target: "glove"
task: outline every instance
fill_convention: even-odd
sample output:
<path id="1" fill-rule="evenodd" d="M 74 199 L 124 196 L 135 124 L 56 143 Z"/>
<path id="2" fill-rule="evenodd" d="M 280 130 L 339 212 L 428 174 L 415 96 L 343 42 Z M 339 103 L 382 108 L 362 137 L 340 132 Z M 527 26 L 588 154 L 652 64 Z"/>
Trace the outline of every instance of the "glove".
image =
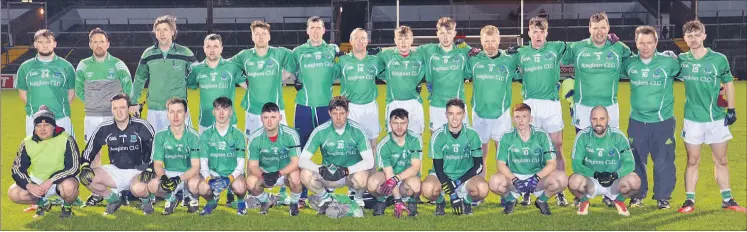
<path id="1" fill-rule="evenodd" d="M 139 174 L 138 179 L 140 182 L 147 183 L 152 179 L 155 178 L 155 173 L 151 167 L 149 167 L 147 168 Z"/>
<path id="2" fill-rule="evenodd" d="M 379 47 L 375 47 L 377 48 L 372 48 L 368 49 L 368 55 L 376 55 L 383 50 Z"/>
<path id="3" fill-rule="evenodd" d="M 527 192 L 531 193 L 534 192 L 541 178 L 535 174 L 536 175 L 534 175 L 525 181 L 526 188 Z"/>
<path id="4" fill-rule="evenodd" d="M 403 214 L 401 213 L 404 211 L 408 213 L 408 214 L 410 213 L 409 209 L 407 209 L 406 205 L 402 202 L 396 202 L 394 206 L 394 215 L 396 218 L 400 218 Z"/>
<path id="5" fill-rule="evenodd" d="M 221 177 L 215 178 L 207 177 L 206 180 L 208 183 L 214 195 L 218 195 L 219 194 L 225 189 L 228 187 L 227 181 L 223 179 L 226 177 Z"/>
<path id="6" fill-rule="evenodd" d="M 608 36 L 608 41 L 612 44 L 613 44 L 619 41 L 620 40 L 618 36 L 614 33 L 609 33 Z"/>
<path id="7" fill-rule="evenodd" d="M 480 48 L 473 47 L 468 53 L 468 56 L 472 57 L 477 55 L 478 54 L 482 51 Z"/>
<path id="8" fill-rule="evenodd" d="M 599 184 L 603 187 L 610 187 L 614 182 L 617 178 L 617 173 L 613 172 L 612 173 L 608 172 L 595 172 L 594 174 L 594 178 L 598 180 Z"/>
<path id="9" fill-rule="evenodd" d="M 90 185 L 93 180 L 95 176 L 95 173 L 88 162 L 85 162 L 80 165 L 80 171 L 79 176 L 78 176 L 81 183 L 85 186 L 86 186 Z"/>
<path id="10" fill-rule="evenodd" d="M 468 47 L 468 45 L 465 41 L 465 40 L 460 38 L 460 39 L 455 40 L 454 43 L 455 43 L 457 48 L 462 49 Z"/>
<path id="11" fill-rule="evenodd" d="M 330 180 L 333 181 L 337 181 L 341 179 L 346 177 L 349 173 L 349 172 L 348 168 L 344 167 L 339 167 L 336 171 L 336 172 L 331 175 Z"/>
<path id="12" fill-rule="evenodd" d="M 280 175 L 278 171 L 274 171 L 276 172 L 263 173 L 262 177 L 266 186 L 274 186 L 276 183 Z"/>
<path id="13" fill-rule="evenodd" d="M 319 173 L 325 181 L 331 181 L 332 174 L 328 169 L 326 166 L 323 166 L 319 167 Z"/>
<path id="14" fill-rule="evenodd" d="M 426 86 L 429 93 L 432 93 L 432 85 L 429 81 L 428 83 L 427 81 Z"/>
<path id="15" fill-rule="evenodd" d="M 174 192 L 176 188 L 181 182 L 181 178 L 178 176 L 174 176 L 176 177 L 168 178 L 165 174 L 160 177 L 161 184 L 160 182 L 160 187 L 168 193 Z"/>
<path id="16" fill-rule="evenodd" d="M 393 176 L 393 177 L 389 179 L 380 185 L 379 189 L 379 193 L 386 196 L 389 196 L 400 181 L 400 180 L 397 176 Z"/>
<path id="17" fill-rule="evenodd" d="M 507 53 L 507 54 L 511 55 L 509 54 L 513 54 L 518 53 L 518 50 L 519 46 L 512 46 L 508 48 Z"/>
<path id="18" fill-rule="evenodd" d="M 525 189 L 526 189 L 525 185 L 526 187 L 525 181 L 520 180 L 518 177 L 514 177 L 516 178 L 513 178 L 512 182 L 515 188 L 520 192 L 526 192 Z"/>
<path id="19" fill-rule="evenodd" d="M 727 112 L 724 123 L 724 126 L 729 126 L 736 122 L 737 119 L 735 109 L 731 108 L 732 109 L 727 109 Z"/>
<path id="20" fill-rule="evenodd" d="M 303 88 L 303 84 L 300 82 L 298 78 L 297 77 L 294 81 L 294 88 L 298 91 L 299 91 Z"/>
<path id="21" fill-rule="evenodd" d="M 416 86 L 415 91 L 419 94 L 421 93 L 422 89 L 422 87 L 420 83 L 419 82 Z"/>
<path id="22" fill-rule="evenodd" d="M 228 177 L 221 177 L 221 180 L 224 181 L 227 186 L 231 184 L 234 180 L 234 177 L 231 175 L 226 176 Z"/>
<path id="23" fill-rule="evenodd" d="M 450 195 L 451 205 L 453 209 L 453 213 L 457 215 L 461 215 L 463 211 L 464 205 L 464 203 L 462 199 L 458 197 L 459 196 L 455 193 L 451 194 Z"/>
<path id="24" fill-rule="evenodd" d="M 673 51 L 669 50 L 666 50 L 661 53 L 662 55 L 670 57 L 674 59 L 678 59 L 678 57 Z"/>
<path id="25" fill-rule="evenodd" d="M 442 183 L 442 190 L 448 195 L 454 194 L 456 190 L 461 184 L 459 180 L 453 181 L 449 181 Z"/>

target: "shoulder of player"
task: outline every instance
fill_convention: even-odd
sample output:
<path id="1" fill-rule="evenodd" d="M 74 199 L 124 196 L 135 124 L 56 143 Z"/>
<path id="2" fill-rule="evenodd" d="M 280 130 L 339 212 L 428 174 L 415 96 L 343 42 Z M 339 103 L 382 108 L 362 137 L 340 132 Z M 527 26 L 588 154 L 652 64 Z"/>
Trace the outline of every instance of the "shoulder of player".
<path id="1" fill-rule="evenodd" d="M 476 130 L 472 127 L 468 125 L 464 125 L 465 132 L 469 133 L 475 136 L 478 136 L 478 134 Z"/>
<path id="2" fill-rule="evenodd" d="M 234 135 L 239 137 L 242 138 L 246 138 L 246 134 L 236 127 L 232 126 L 229 126 L 230 133 L 234 134 Z"/>
<path id="3" fill-rule="evenodd" d="M 327 48 L 331 50 L 333 52 L 339 52 L 340 50 L 338 45 L 333 43 L 329 43 L 328 45 L 327 43 Z"/>
<path id="4" fill-rule="evenodd" d="M 30 66 L 35 64 L 37 60 L 37 59 L 38 58 L 34 57 L 32 58 L 31 58 L 25 61 L 19 66 L 19 71 L 20 69 L 21 68 L 22 68 Z"/>
<path id="5" fill-rule="evenodd" d="M 148 47 L 142 52 L 141 59 L 144 59 L 152 55 L 159 54 L 161 54 L 160 50 L 155 46 L 157 45 L 153 45 Z"/>
<path id="6" fill-rule="evenodd" d="M 550 140 L 549 133 L 548 133 L 544 130 L 540 128 L 533 128 L 533 132 L 535 137 L 539 139 L 545 139 Z"/>
<path id="7" fill-rule="evenodd" d="M 614 45 L 615 45 L 624 49 L 630 49 L 628 45 L 621 41 L 617 41 Z"/>
<path id="8" fill-rule="evenodd" d="M 68 61 L 62 57 L 55 55 L 55 59 L 54 61 L 56 64 L 66 68 L 75 69 L 75 67 Z"/>
<path id="9" fill-rule="evenodd" d="M 147 121 L 140 118 L 133 117 L 132 119 L 131 117 L 131 122 L 134 124 L 139 125 L 139 127 L 141 127 L 149 131 L 150 131 L 151 134 L 155 135 L 155 132 L 152 127 Z"/>
<path id="10" fill-rule="evenodd" d="M 386 136 L 382 137 L 376 145 L 377 151 L 380 151 L 383 146 L 387 146 L 386 145 L 390 140 L 391 142 L 391 134 L 389 133 L 387 133 Z"/>
<path id="11" fill-rule="evenodd" d="M 317 133 L 321 133 L 321 131 L 324 131 L 330 128 L 332 124 L 331 120 L 328 120 L 328 121 L 322 124 L 321 124 L 315 128 L 312 132 L 312 133 L 309 138 L 310 139 Z"/>
<path id="12" fill-rule="evenodd" d="M 296 141 L 296 142 L 300 143 L 300 136 L 296 130 L 296 129 L 290 127 L 282 124 L 281 123 L 279 127 L 283 134 L 286 136 L 284 137 L 289 137 Z"/>
<path id="13" fill-rule="evenodd" d="M 617 138 L 621 138 L 627 141 L 627 137 L 626 136 L 620 129 L 613 127 L 609 127 L 608 130 L 609 133 Z"/>
<path id="14" fill-rule="evenodd" d="M 728 64 L 728 58 L 722 53 L 716 51 L 709 48 L 709 49 L 711 56 L 716 57 L 716 59 L 720 59 L 721 60 L 725 63 Z"/>
<path id="15" fill-rule="evenodd" d="M 247 138 L 248 143 L 252 143 L 254 140 L 254 139 L 258 138 L 262 135 L 263 135 L 265 131 L 264 128 L 260 128 L 256 130 L 255 130 L 248 135 Z"/>
<path id="16" fill-rule="evenodd" d="M 178 44 L 174 43 L 174 48 L 177 53 L 179 53 L 179 55 L 192 56 L 194 56 L 194 53 L 188 47 Z"/>
<path id="17" fill-rule="evenodd" d="M 590 126 L 579 131 L 576 136 L 576 140 L 579 140 L 579 138 L 588 137 L 592 132 L 593 134 L 593 128 Z"/>
<path id="18" fill-rule="evenodd" d="M 440 127 L 440 128 L 433 132 L 432 133 L 431 139 L 431 144 L 435 141 L 439 139 L 439 137 L 444 136 L 446 135 L 444 127 Z"/>
<path id="19" fill-rule="evenodd" d="M 364 128 L 363 130 L 363 126 L 359 124 L 359 123 L 352 120 L 348 120 L 348 124 L 353 128 L 359 132 L 357 133 L 364 134 L 365 130 Z"/>

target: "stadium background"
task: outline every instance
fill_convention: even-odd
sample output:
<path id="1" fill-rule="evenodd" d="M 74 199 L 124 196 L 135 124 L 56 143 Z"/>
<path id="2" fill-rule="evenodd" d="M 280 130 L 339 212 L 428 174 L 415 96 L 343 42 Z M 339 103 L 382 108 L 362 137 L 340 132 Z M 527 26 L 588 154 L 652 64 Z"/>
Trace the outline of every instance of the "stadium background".
<path id="1" fill-rule="evenodd" d="M 214 0 L 149 1 L 137 0 L 66 0 L 43 2 L 2 1 L 0 39 L 2 50 L 0 126 L 2 153 L 0 168 L 3 174 L 0 183 L 0 230 L 299 230 L 655 230 L 747 230 L 746 215 L 721 210 L 718 189 L 712 177 L 713 165 L 709 149 L 705 146 L 701 160 L 697 212 L 687 215 L 677 214 L 676 209 L 657 210 L 652 200 L 646 199 L 644 208 L 631 208 L 631 217 L 623 218 L 601 204 L 601 199 L 592 200 L 591 215 L 584 217 L 576 216 L 574 207 L 559 208 L 551 204 L 553 215 L 549 217 L 541 216 L 535 208 L 519 208 L 513 216 L 501 215 L 497 196 L 489 194 L 488 203 L 475 208 L 474 216 L 434 218 L 432 205 L 422 205 L 419 218 L 391 222 L 391 208 L 384 217 L 370 217 L 370 211 L 365 219 L 328 220 L 313 216 L 311 210 L 302 210 L 301 217 L 288 219 L 286 207 L 273 209 L 267 217 L 252 213 L 241 219 L 234 217 L 234 211 L 221 206 L 217 214 L 207 218 L 186 214 L 182 208 L 169 217 L 154 215 L 146 217 L 133 207 L 125 207 L 114 216 L 100 216 L 103 207 L 75 209 L 76 217 L 63 221 L 57 220 L 58 207 L 44 219 L 31 220 L 31 213 L 22 213 L 23 205 L 12 204 L 7 198 L 5 191 L 13 182 L 9 172 L 18 145 L 23 138 L 24 122 L 23 104 L 12 86 L 14 75 L 19 65 L 36 54 L 31 44 L 34 31 L 46 27 L 55 32 L 58 44 L 55 53 L 77 66 L 78 61 L 91 55 L 87 35 L 91 28 L 100 27 L 109 33 L 111 44 L 109 52 L 125 61 L 133 74 L 142 50 L 156 42 L 151 32 L 153 19 L 168 13 L 178 18 L 176 43 L 190 47 L 200 61 L 204 58 L 201 41 L 210 31 L 224 36 L 223 57 L 227 58 L 252 45 L 248 24 L 253 20 L 264 20 L 272 25 L 272 45 L 292 48 L 306 41 L 305 20 L 312 15 L 323 16 L 327 30 L 324 40 L 341 45 L 342 50 L 349 48 L 345 44 L 352 29 L 358 27 L 368 30 L 371 38 L 369 47 L 393 45 L 393 29 L 398 23 L 413 27 L 416 36 L 435 36 L 435 20 L 443 15 L 457 19 L 458 36 L 465 37 L 470 45 L 479 47 L 479 41 L 472 39 L 484 25 L 497 25 L 503 35 L 520 35 L 530 17 L 546 14 L 550 24 L 548 40 L 577 41 L 588 37 L 588 16 L 599 11 L 607 11 L 612 31 L 634 50 L 633 31 L 638 25 L 655 25 L 660 31 L 659 50 L 687 51 L 681 31 L 682 23 L 697 17 L 706 25 L 708 37 L 704 44 L 727 56 L 735 76 L 743 80 L 747 73 L 747 2 L 736 0 L 590 1 L 586 0 L 524 1 L 522 9 L 521 1 L 437 0 L 409 0 L 401 2 L 398 15 L 395 1 L 375 0 L 309 0 L 305 1 L 275 0 L 258 1 Z M 741 119 L 730 128 L 735 138 L 730 142 L 729 156 L 732 190 L 737 201 L 747 204 L 747 118 L 737 115 Z M 682 139 L 677 139 L 677 183 L 672 201 L 673 207 L 678 207 L 684 198 L 683 178 L 686 156 Z M 628 83 L 621 83 L 619 93 L 622 130 L 627 128 L 630 92 Z M 564 153 L 569 160 L 574 133 L 567 110 L 569 106 L 564 102 Z M 678 81 L 675 85 L 675 115 L 678 120 L 676 134 L 680 133 L 685 87 Z M 76 134 L 83 135 L 83 104 L 79 101 L 74 101 L 72 118 Z M 739 80 L 736 84 L 736 111 L 743 112 L 747 108 L 745 82 Z M 287 116 L 293 117 L 295 90 L 287 86 L 284 90 Z M 199 90 L 189 90 L 193 121 L 197 120 Z M 521 102 L 520 84 L 513 83 L 513 103 Z M 505 36 L 501 47 L 515 44 L 515 37 Z M 379 105 L 384 105 L 384 85 L 379 85 Z M 238 106 L 239 126 L 243 128 L 243 112 Z M 495 173 L 495 162 L 489 162 L 487 172 Z M 572 67 L 565 67 L 562 76 L 572 75 Z M 237 101 L 243 97 L 244 90 L 239 88 L 236 97 Z M 465 86 L 469 100 L 472 86 L 470 82 Z M 90 192 L 81 188 L 81 197 L 85 198 Z M 428 170 L 431 165 L 427 157 L 423 169 Z M 77 142 L 83 149 L 84 143 L 80 135 Z M 495 152 L 492 144 L 489 153 L 494 158 Z M 335 95 L 339 94 L 339 87 L 334 87 Z M 429 39 L 418 39 L 417 44 Z M 427 99 L 426 90 L 421 94 Z"/>

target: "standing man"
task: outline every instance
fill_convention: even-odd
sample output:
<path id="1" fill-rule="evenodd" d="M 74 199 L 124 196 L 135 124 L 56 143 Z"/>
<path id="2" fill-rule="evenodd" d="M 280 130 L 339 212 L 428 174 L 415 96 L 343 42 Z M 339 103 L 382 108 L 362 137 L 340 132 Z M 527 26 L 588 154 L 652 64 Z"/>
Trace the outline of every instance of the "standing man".
<path id="1" fill-rule="evenodd" d="M 34 35 L 34 47 L 37 51 L 36 57 L 28 60 L 21 64 L 17 73 L 14 85 L 18 90 L 19 95 L 25 104 L 26 120 L 26 136 L 32 136 L 35 126 L 32 116 L 38 111 L 41 106 L 47 106 L 49 110 L 55 115 L 55 123 L 74 137 L 74 132 L 70 117 L 71 113 L 70 104 L 73 100 L 75 96 L 75 71 L 72 64 L 56 55 L 54 52 L 56 45 L 54 34 L 49 30 L 43 29 L 38 31 Z"/>
<path id="2" fill-rule="evenodd" d="M 233 101 L 235 94 L 236 84 L 246 89 L 246 77 L 239 66 L 232 62 L 227 61 L 222 58 L 222 37 L 217 34 L 210 34 L 204 38 L 204 51 L 206 55 L 206 59 L 199 63 L 192 64 L 191 71 L 188 76 L 187 81 L 187 86 L 191 89 L 195 89 L 200 88 L 200 104 L 199 127 L 199 132 L 202 133 L 215 122 L 212 112 L 213 108 L 212 105 L 214 100 L 220 97 L 227 97 Z M 231 115 L 231 125 L 236 126 L 238 122 L 237 117 L 234 110 Z"/>
<path id="3" fill-rule="evenodd" d="M 714 175 L 721 192 L 723 209 L 743 212 L 747 211 L 744 207 L 739 206 L 732 196 L 729 180 L 729 170 L 727 162 L 727 154 L 728 142 L 732 137 L 728 126 L 732 125 L 736 120 L 734 86 L 733 82 L 734 78 L 731 72 L 727 58 L 722 54 L 705 47 L 703 43 L 706 38 L 705 26 L 697 19 L 686 23 L 683 27 L 684 38 L 691 51 L 679 55 L 681 70 L 679 78 L 685 82 L 685 93 L 686 97 L 684 122 L 681 136 L 684 140 L 688 158 L 687 166 L 685 172 L 685 182 L 686 200 L 678 212 L 689 213 L 695 211 L 695 193 L 699 172 L 699 165 L 701 157 L 701 145 L 705 143 L 710 145 L 714 162 Z M 723 84 L 726 97 L 728 103 L 726 112 L 717 105 L 720 85 Z"/>
<path id="4" fill-rule="evenodd" d="M 169 125 L 165 104 L 169 98 L 176 97 L 187 100 L 186 82 L 189 71 L 190 65 L 196 61 L 193 52 L 188 48 L 173 42 L 176 36 L 177 31 L 176 26 L 176 18 L 169 15 L 165 15 L 156 19 L 153 25 L 153 31 L 158 42 L 144 51 L 142 55 L 135 74 L 135 80 L 131 102 L 130 112 L 135 115 L 139 114 L 140 105 L 137 105 L 146 82 L 150 81 L 148 86 L 149 90 L 147 95 L 148 113 L 147 120 L 157 132 L 165 128 Z M 188 112 L 186 125 L 191 127 L 192 123 Z"/>
<path id="5" fill-rule="evenodd" d="M 680 64 L 676 59 L 657 52 L 658 35 L 654 27 L 648 26 L 641 26 L 635 29 L 635 38 L 638 54 L 628 59 L 623 63 L 622 76 L 630 79 L 631 92 L 630 97 L 631 110 L 627 133 L 635 160 L 635 173 L 641 178 L 641 191 L 630 200 L 629 207 L 641 207 L 648 191 L 647 165 L 649 152 L 654 163 L 654 178 L 653 199 L 657 200 L 658 209 L 666 209 L 671 207 L 669 201 L 676 182 L 675 152 L 676 142 L 674 137 L 675 121 L 673 113 L 674 108 L 673 79 L 680 73 Z"/>

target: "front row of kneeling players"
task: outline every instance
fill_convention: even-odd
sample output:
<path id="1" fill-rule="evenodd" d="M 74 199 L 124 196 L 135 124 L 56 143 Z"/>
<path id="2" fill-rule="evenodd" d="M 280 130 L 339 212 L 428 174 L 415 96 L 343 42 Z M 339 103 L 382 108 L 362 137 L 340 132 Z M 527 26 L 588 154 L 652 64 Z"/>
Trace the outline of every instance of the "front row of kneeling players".
<path id="1" fill-rule="evenodd" d="M 107 206 L 104 215 L 114 213 L 122 205 L 119 193 L 126 188 L 142 200 L 141 209 L 145 214 L 152 214 L 156 195 L 166 200 L 164 215 L 172 214 L 179 201 L 174 193 L 182 190 L 185 194 L 189 213 L 198 212 L 198 195 L 208 201 L 199 214 L 208 215 L 216 208 L 218 196 L 227 187 L 242 200 L 247 192 L 258 199 L 262 215 L 273 205 L 264 189 L 285 184 L 291 191 L 290 216 L 299 215 L 298 201 L 303 184 L 316 194 L 319 203 L 313 206 L 322 214 L 333 201 L 332 191 L 346 185 L 353 191 L 355 205 L 364 206 L 363 193 L 367 190 L 375 197 L 374 216 L 384 214 L 387 197 L 394 197 L 394 215 L 399 217 L 406 213 L 410 216 L 418 215 L 416 202 L 422 192 L 425 198 L 436 203 L 435 215 L 445 215 L 445 194 L 449 197 L 454 214 L 472 214 L 472 202 L 484 199 L 489 190 L 499 195 L 506 201 L 504 213 L 512 213 L 518 196 L 528 192 L 539 196 L 535 204 L 542 214 L 550 214 L 547 199 L 568 187 L 580 200 L 578 215 L 588 214 L 589 198 L 598 195 L 605 195 L 613 199 L 620 215 L 629 215 L 623 200 L 638 191 L 641 181 L 633 171 L 634 161 L 626 138 L 618 129 L 608 127 L 608 113 L 604 107 L 594 107 L 591 117 L 592 126 L 580 132 L 573 147 L 573 175 L 569 178 L 556 169 L 555 153 L 548 134 L 530 125 L 532 119 L 530 106 L 521 103 L 512 108 L 514 128 L 501 137 L 497 150 L 497 172 L 487 182 L 479 174 L 484 171 L 481 143 L 476 131 L 464 123 L 465 103 L 457 98 L 448 101 L 446 109 L 447 124 L 432 134 L 429 150 L 434 165 L 421 185 L 420 174 L 423 144 L 420 136 L 408 130 L 408 112 L 403 109 L 393 110 L 388 117 L 392 131 L 378 143 L 376 162 L 371 146 L 359 124 L 348 119 L 348 100 L 341 96 L 335 97 L 329 103 L 330 121 L 315 128 L 306 147 L 301 150 L 298 133 L 293 128 L 280 124 L 282 117 L 276 104 L 268 103 L 263 106 L 261 116 L 263 127 L 251 134 L 245 143 L 244 134 L 230 124 L 233 103 L 224 96 L 213 101 L 215 124 L 200 135 L 186 124 L 186 101 L 175 98 L 167 102 L 167 116 L 171 126 L 155 134 L 148 122 L 128 115 L 128 95 L 120 94 L 111 98 L 113 119 L 100 125 L 87 142 L 83 155 L 79 157 L 76 143 L 55 121 L 51 111 L 42 110 L 34 115 L 35 134 L 25 139 L 13 166 L 14 185 L 10 187 L 9 195 L 12 202 L 39 205 L 36 216 L 41 216 L 52 207 L 47 198 L 57 193 L 64 201 L 61 217 L 72 216 L 71 206 L 78 194 L 77 179 L 95 194 L 106 196 Z M 109 148 L 110 165 L 101 165 L 99 153 L 104 144 Z M 240 216 L 247 213 L 247 203 L 241 200 L 236 211 Z M 322 164 L 315 164 L 311 158 L 318 149 L 322 152 Z M 372 172 L 375 161 L 380 172 Z"/>

